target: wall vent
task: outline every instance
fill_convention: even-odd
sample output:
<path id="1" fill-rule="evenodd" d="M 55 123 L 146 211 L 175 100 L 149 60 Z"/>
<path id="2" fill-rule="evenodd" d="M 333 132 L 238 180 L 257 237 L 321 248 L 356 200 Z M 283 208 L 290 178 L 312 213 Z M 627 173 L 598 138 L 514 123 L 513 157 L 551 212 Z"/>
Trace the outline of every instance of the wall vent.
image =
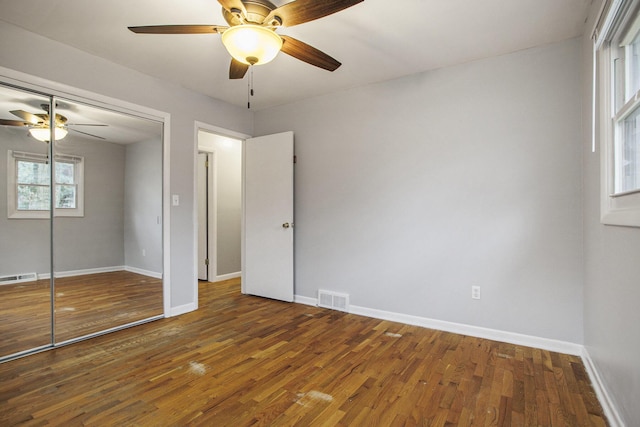
<path id="1" fill-rule="evenodd" d="M 0 277 L 0 285 L 5 285 L 18 283 L 36 281 L 37 279 L 37 273 L 24 273 L 23 274 L 9 275 Z"/>
<path id="2" fill-rule="evenodd" d="M 341 311 L 348 312 L 349 304 L 349 294 L 338 293 L 330 291 L 322 290 L 318 290 L 318 306 L 320 307 L 333 309 Z"/>

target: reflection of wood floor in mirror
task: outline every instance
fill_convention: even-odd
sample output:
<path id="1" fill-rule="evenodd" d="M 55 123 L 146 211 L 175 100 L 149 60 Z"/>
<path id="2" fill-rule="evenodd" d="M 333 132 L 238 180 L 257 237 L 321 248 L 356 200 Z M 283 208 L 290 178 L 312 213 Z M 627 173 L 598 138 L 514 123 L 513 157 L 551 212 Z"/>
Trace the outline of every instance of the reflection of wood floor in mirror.
<path id="1" fill-rule="evenodd" d="M 62 278 L 55 279 L 56 343 L 163 314 L 162 280 L 126 271 L 118 271 Z M 49 280 L 41 280 L 36 282 L 0 286 L 0 356 L 7 355 L 35 347 L 49 344 L 51 336 L 49 288 Z"/>
<path id="2" fill-rule="evenodd" d="M 37 347 L 51 344 L 51 319 L 50 280 L 40 280 L 38 281 L 0 286 L 0 357 Z"/>

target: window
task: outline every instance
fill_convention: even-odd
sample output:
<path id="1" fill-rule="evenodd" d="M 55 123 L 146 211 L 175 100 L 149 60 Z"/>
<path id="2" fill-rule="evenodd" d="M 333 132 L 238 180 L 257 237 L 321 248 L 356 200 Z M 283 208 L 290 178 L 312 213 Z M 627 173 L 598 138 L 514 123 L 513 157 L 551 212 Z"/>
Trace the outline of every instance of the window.
<path id="1" fill-rule="evenodd" d="M 48 156 L 39 154 L 19 152 L 9 150 L 7 158 L 8 164 L 8 218 L 49 218 L 51 181 L 49 167 Z M 54 163 L 54 216 L 61 216 L 76 217 L 83 216 L 83 185 L 84 159 L 78 156 L 56 155 Z"/>
<path id="2" fill-rule="evenodd" d="M 603 223 L 615 225 L 640 226 L 640 15 L 639 11 L 640 0 L 613 0 L 607 2 L 594 31 L 595 49 L 599 63 L 598 71 L 594 77 L 594 81 L 599 87 L 601 158 L 601 217 Z"/>
<path id="3" fill-rule="evenodd" d="M 614 162 L 613 175 L 614 195 L 640 190 L 640 65 L 639 48 L 640 43 L 639 30 L 634 24 L 629 30 L 614 38 L 610 43 L 611 64 L 613 68 L 613 122 L 614 133 L 613 142 Z"/>

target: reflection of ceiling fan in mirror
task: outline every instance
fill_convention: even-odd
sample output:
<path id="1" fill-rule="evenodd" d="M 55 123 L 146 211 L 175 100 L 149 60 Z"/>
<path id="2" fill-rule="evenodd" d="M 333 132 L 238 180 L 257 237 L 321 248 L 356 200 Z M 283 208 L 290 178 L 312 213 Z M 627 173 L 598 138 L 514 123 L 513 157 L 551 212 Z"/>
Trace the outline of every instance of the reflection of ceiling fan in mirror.
<path id="1" fill-rule="evenodd" d="M 0 125 L 5 126 L 10 126 L 27 127 L 31 136 L 40 141 L 45 142 L 49 142 L 50 138 L 49 123 L 50 119 L 49 112 L 49 104 L 40 104 L 45 113 L 32 113 L 22 110 L 14 110 L 9 112 L 22 120 L 12 120 L 0 119 Z M 59 114 L 55 114 L 55 125 L 54 136 L 56 141 L 63 139 L 69 131 L 100 139 L 106 138 L 72 128 L 78 126 L 108 126 L 103 124 L 73 123 L 69 123 L 67 118 Z"/>
<path id="2" fill-rule="evenodd" d="M 229 73 L 229 79 L 242 79 L 250 66 L 263 64 L 270 61 L 281 51 L 293 57 L 325 70 L 334 71 L 342 64 L 323 52 L 290 36 L 276 34 L 275 30 L 280 27 L 289 27 L 311 21 L 344 10 L 364 0 L 295 0 L 278 7 L 267 0 L 218 0 L 223 8 L 223 17 L 230 26 L 208 25 L 161 25 L 128 27 L 132 32 L 150 34 L 198 34 L 217 33 L 221 34 L 222 41 L 232 57 Z"/>

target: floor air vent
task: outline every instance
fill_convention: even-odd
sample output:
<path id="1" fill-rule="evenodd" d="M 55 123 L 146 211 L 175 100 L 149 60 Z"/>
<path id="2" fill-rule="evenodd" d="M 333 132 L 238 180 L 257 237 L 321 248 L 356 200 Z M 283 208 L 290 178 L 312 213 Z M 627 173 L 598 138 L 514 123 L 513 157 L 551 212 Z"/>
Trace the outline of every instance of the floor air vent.
<path id="1" fill-rule="evenodd" d="M 10 275 L 0 277 L 0 285 L 5 285 L 25 282 L 36 281 L 37 279 L 37 273 L 22 273 L 24 274 Z"/>
<path id="2" fill-rule="evenodd" d="M 338 293 L 324 290 L 318 290 L 318 306 L 321 307 L 333 309 L 348 312 L 349 302 L 349 295 L 347 294 Z"/>

